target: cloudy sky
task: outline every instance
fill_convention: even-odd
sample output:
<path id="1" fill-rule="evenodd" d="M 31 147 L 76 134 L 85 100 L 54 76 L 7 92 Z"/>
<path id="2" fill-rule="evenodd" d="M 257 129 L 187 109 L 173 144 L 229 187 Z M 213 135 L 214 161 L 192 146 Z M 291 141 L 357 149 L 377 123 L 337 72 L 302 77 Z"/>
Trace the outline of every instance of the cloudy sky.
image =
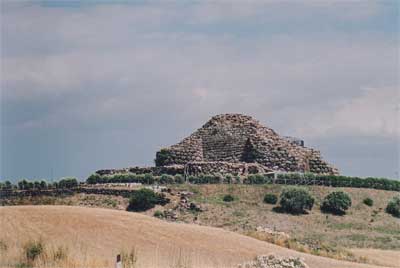
<path id="1" fill-rule="evenodd" d="M 202 125 L 213 115 L 223 113 L 243 113 L 253 116 L 279 133 L 303 138 L 308 146 L 319 148 L 325 159 L 336 165 L 344 175 L 399 177 L 399 102 L 399 7 L 397 1 L 293 1 L 284 3 L 276 1 L 113 1 L 32 1 L 2 1 L 1 7 L 1 178 L 57 178 L 63 176 L 76 176 L 83 179 L 97 169 L 152 164 L 157 149 L 175 143 Z"/>

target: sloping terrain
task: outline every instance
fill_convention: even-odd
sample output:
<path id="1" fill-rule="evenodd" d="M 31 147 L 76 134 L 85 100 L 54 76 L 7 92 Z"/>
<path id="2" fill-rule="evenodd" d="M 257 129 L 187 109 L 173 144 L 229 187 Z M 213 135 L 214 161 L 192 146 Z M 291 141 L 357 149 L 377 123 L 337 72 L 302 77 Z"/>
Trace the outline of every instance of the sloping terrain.
<path id="1" fill-rule="evenodd" d="M 400 193 L 397 192 L 371 189 L 353 188 L 337 188 L 318 186 L 310 186 L 306 187 L 315 199 L 315 203 L 310 213 L 302 215 L 294 215 L 273 211 L 276 205 L 264 204 L 263 199 L 266 193 L 279 195 L 285 187 L 284 185 L 229 185 L 216 184 L 212 185 L 176 185 L 176 190 L 189 190 L 195 194 L 190 199 L 203 207 L 205 211 L 194 215 L 190 213 L 180 213 L 178 219 L 190 223 L 194 222 L 198 224 L 222 228 L 235 232 L 244 233 L 254 230 L 259 226 L 266 227 L 270 229 L 287 233 L 292 238 L 304 244 L 313 246 L 323 244 L 329 247 L 340 247 L 345 249 L 354 248 L 371 248 L 389 250 L 400 250 L 400 220 L 385 212 L 385 208 L 390 199 Z M 344 191 L 352 198 L 352 207 L 342 216 L 338 216 L 322 213 L 320 207 L 324 197 L 333 191 Z M 223 196 L 229 194 L 235 197 L 234 202 L 223 202 Z M 362 202 L 367 196 L 375 202 L 370 208 Z M 167 204 L 167 208 L 174 204 Z"/>
<path id="2" fill-rule="evenodd" d="M 178 267 L 176 263 L 186 263 L 186 267 L 235 267 L 238 263 L 252 259 L 255 255 L 274 253 L 283 256 L 298 256 L 304 258 L 306 263 L 312 268 L 377 267 L 383 267 L 340 261 L 301 253 L 284 248 L 228 231 L 216 228 L 185 224 L 170 223 L 140 214 L 106 209 L 60 206 L 14 206 L 12 207 L 0 207 L 0 241 L 8 247 L 0 256 L 3 265 L 13 257 L 17 259 L 20 254 L 19 250 L 26 241 L 40 239 L 47 247 L 62 246 L 68 249 L 68 256 L 84 261 L 91 260 L 100 267 L 113 267 L 113 261 L 117 253 L 123 249 L 136 248 L 139 267 Z"/>

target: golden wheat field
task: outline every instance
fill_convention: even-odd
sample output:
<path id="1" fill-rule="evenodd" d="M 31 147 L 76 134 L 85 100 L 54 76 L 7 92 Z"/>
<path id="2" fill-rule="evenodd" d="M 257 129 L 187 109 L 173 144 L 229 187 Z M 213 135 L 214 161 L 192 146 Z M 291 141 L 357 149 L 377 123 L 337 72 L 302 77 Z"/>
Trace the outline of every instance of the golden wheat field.
<path id="1" fill-rule="evenodd" d="M 236 267 L 239 263 L 250 260 L 257 255 L 273 253 L 282 256 L 301 256 L 311 268 L 330 267 L 335 268 L 354 267 L 384 267 L 342 261 L 301 253 L 218 228 L 206 227 L 187 224 L 170 223 L 147 216 L 135 213 L 105 209 L 67 206 L 10 206 L 0 208 L 0 226 L 1 256 L 0 263 L 2 267 L 21 267 L 25 257 L 23 251 L 27 244 L 39 241 L 44 249 L 44 253 L 38 257 L 32 265 L 38 267 L 114 267 L 114 261 L 117 254 L 122 253 L 126 255 L 131 253 L 132 267 L 193 267 Z"/>

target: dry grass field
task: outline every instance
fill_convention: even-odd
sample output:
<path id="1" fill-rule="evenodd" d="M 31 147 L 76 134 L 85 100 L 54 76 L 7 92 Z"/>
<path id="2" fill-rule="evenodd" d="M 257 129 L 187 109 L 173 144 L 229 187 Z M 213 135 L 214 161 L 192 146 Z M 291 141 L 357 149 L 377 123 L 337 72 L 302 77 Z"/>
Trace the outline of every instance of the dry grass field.
<path id="1" fill-rule="evenodd" d="M 273 253 L 283 256 L 301 256 L 311 268 L 329 267 L 333 268 L 372 267 L 383 267 L 341 261 L 297 252 L 222 229 L 180 223 L 171 223 L 144 215 L 129 212 L 107 209 L 77 207 L 71 206 L 8 206 L 0 208 L 0 236 L 1 246 L 0 263 L 1 267 L 25 267 L 20 264 L 24 258 L 23 247 L 30 241 L 42 241 L 45 253 L 34 264 L 39 267 L 113 267 L 113 262 L 117 253 L 134 249 L 137 260 L 136 267 L 208 267 L 235 267 L 239 263 L 252 259 L 256 255 Z M 57 251 L 63 252 L 57 255 Z"/>
<path id="2" fill-rule="evenodd" d="M 335 188 L 316 186 L 311 186 L 307 188 L 315 198 L 315 203 L 311 213 L 304 215 L 292 215 L 284 213 L 277 213 L 272 209 L 276 206 L 263 203 L 263 198 L 266 193 L 280 194 L 284 186 L 279 185 L 180 185 L 174 189 L 179 190 L 185 189 L 194 192 L 193 200 L 204 207 L 205 211 L 197 214 L 189 213 L 180 213 L 179 219 L 188 223 L 194 222 L 198 224 L 222 228 L 241 233 L 247 233 L 255 230 L 257 226 L 267 227 L 273 230 L 285 232 L 301 243 L 308 245 L 323 246 L 339 248 L 369 248 L 395 250 L 400 250 L 400 220 L 386 213 L 385 208 L 389 200 L 400 193 L 396 192 L 370 189 L 350 188 Z M 342 190 L 350 195 L 352 200 L 352 206 L 344 216 L 336 216 L 322 213 L 319 208 L 324 197 L 332 191 Z M 232 194 L 235 198 L 234 202 L 222 202 L 225 194 Z M 367 197 L 373 198 L 374 203 L 372 207 L 366 206 L 362 200 Z"/>

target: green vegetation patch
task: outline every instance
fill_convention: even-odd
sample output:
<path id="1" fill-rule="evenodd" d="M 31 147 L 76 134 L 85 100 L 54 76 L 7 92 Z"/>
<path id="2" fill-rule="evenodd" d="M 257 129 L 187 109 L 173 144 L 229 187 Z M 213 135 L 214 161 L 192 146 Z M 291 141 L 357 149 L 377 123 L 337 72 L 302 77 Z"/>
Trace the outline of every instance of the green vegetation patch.
<path id="1" fill-rule="evenodd" d="M 277 203 L 278 199 L 277 195 L 269 193 L 267 193 L 266 195 L 265 193 L 264 200 L 263 198 L 264 203 L 269 204 L 273 204 L 273 205 Z"/>
<path id="2" fill-rule="evenodd" d="M 325 212 L 328 212 L 337 215 L 344 215 L 347 209 L 351 208 L 352 202 L 350 196 L 346 193 L 342 191 L 336 191 L 329 194 L 325 197 L 321 206 L 321 210 Z"/>
<path id="3" fill-rule="evenodd" d="M 142 189 L 133 192 L 130 198 L 128 207 L 127 208 L 128 211 L 144 211 L 155 207 L 156 204 L 164 205 L 169 202 L 168 201 L 162 194 L 158 194 L 153 191 L 149 189 L 142 188 Z"/>
<path id="4" fill-rule="evenodd" d="M 368 197 L 368 198 L 363 199 L 363 203 L 366 205 L 371 207 L 371 205 L 372 207 L 374 203 L 372 199 Z"/>
<path id="5" fill-rule="evenodd" d="M 394 196 L 389 202 L 386 208 L 386 212 L 394 216 L 395 217 L 400 218 L 400 196 Z"/>
<path id="6" fill-rule="evenodd" d="M 311 210 L 314 203 L 314 199 L 311 195 L 306 189 L 298 187 L 288 187 L 283 190 L 280 197 L 280 207 L 283 211 L 294 214 L 301 214 L 306 213 L 306 210 Z"/>

